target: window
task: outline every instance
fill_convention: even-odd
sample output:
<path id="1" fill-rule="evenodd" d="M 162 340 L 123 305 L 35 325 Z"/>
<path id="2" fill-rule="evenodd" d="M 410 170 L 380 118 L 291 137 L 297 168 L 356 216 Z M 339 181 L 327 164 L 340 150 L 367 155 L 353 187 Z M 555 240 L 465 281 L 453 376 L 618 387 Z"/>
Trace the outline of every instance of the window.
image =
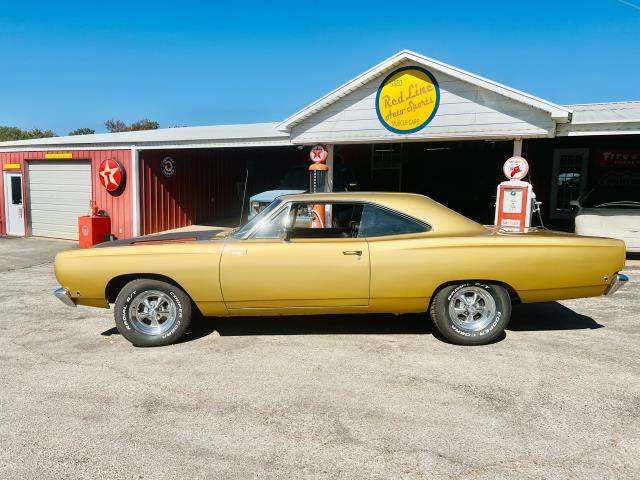
<path id="1" fill-rule="evenodd" d="M 262 222 L 282 203 L 280 199 L 274 199 L 267 207 L 263 209 L 255 216 L 244 225 L 234 232 L 233 235 L 236 238 L 242 238 L 257 225 Z"/>
<path id="2" fill-rule="evenodd" d="M 364 208 L 358 234 L 358 237 L 372 237 L 427 232 L 431 227 L 421 222 L 385 208 L 366 204 Z"/>
<path id="3" fill-rule="evenodd" d="M 290 225 L 290 238 L 354 238 L 358 236 L 358 231 L 362 214 L 363 205 L 358 203 L 305 203 L 297 202 L 290 204 L 290 208 L 286 207 L 262 225 L 258 226 L 252 238 L 257 239 L 274 239 L 279 237 L 284 230 L 286 224 Z M 322 216 L 320 212 L 324 212 L 324 221 Z"/>
<path id="4" fill-rule="evenodd" d="M 551 198 L 551 218 L 570 218 L 572 214 L 571 205 L 571 201 L 577 200 L 584 191 L 586 184 L 586 178 L 588 150 L 577 148 L 575 149 L 556 149 L 554 153 L 554 161 Z"/>
<path id="5" fill-rule="evenodd" d="M 11 203 L 14 205 L 22 205 L 22 186 L 21 177 L 16 175 L 12 175 L 14 176 L 10 176 L 11 180 Z"/>

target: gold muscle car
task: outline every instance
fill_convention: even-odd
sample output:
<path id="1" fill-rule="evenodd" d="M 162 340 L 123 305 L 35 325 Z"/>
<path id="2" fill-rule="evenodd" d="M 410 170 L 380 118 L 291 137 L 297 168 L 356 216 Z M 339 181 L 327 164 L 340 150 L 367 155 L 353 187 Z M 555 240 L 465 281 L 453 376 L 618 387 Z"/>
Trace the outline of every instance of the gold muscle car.
<path id="1" fill-rule="evenodd" d="M 213 236 L 195 232 L 144 237 L 127 241 L 105 243 L 91 249 L 68 251 L 56 255 L 55 272 L 61 287 L 54 293 L 67 304 L 107 308 L 114 303 L 115 324 L 122 335 L 136 346 L 163 346 L 178 340 L 188 328 L 191 317 L 196 311 L 205 316 L 284 315 L 387 312 L 396 314 L 429 312 L 436 328 L 452 343 L 474 345 L 489 343 L 502 333 L 510 318 L 512 304 L 613 294 L 628 278 L 620 273 L 625 263 L 625 244 L 619 240 L 578 236 L 539 229 L 522 234 L 505 232 L 481 225 L 422 195 L 399 193 L 347 193 L 299 194 L 279 197 L 241 228 Z"/>

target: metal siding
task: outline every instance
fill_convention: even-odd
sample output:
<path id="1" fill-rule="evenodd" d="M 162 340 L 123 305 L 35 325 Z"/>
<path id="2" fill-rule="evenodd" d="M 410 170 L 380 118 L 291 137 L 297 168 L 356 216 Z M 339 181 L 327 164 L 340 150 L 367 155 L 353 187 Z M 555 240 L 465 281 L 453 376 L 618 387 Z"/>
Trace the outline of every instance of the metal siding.
<path id="1" fill-rule="evenodd" d="M 132 236 L 132 220 L 131 211 L 132 207 L 130 190 L 131 168 L 130 149 L 124 150 L 72 150 L 73 160 L 87 160 L 91 161 L 92 198 L 97 202 L 99 208 L 106 211 L 111 218 L 112 233 L 119 238 L 128 238 Z M 101 185 L 96 175 L 103 158 L 113 158 L 119 160 L 127 172 L 127 183 L 124 190 L 118 195 L 114 196 L 108 193 Z M 66 150 L 57 150 L 55 151 L 34 151 L 0 152 L 0 164 L 11 163 L 19 163 L 23 166 L 25 160 L 44 160 L 48 162 L 57 162 L 66 161 L 70 159 L 44 159 L 45 153 L 62 153 Z M 1 213 L 0 230 L 1 234 L 5 235 L 4 206 L 4 185 L 0 179 L 0 203 Z M 25 178 L 24 185 L 28 184 L 28 179 Z"/>

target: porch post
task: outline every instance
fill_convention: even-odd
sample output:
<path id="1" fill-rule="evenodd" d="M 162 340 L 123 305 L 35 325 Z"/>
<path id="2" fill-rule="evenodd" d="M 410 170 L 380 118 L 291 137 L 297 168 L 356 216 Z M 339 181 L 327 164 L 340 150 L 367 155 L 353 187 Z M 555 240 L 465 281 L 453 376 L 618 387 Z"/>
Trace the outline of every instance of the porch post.
<path id="1" fill-rule="evenodd" d="M 139 180 L 139 153 L 137 148 L 133 145 L 131 148 L 131 170 L 130 174 L 131 180 L 131 195 L 132 213 L 131 217 L 132 221 L 132 236 L 135 237 L 140 235 L 140 203 Z"/>
<path id="2" fill-rule="evenodd" d="M 514 157 L 523 155 L 522 154 L 522 150 L 523 140 L 519 138 L 515 139 L 514 140 L 513 151 L 513 155 Z"/>
<path id="3" fill-rule="evenodd" d="M 327 148 L 328 156 L 325 164 L 329 167 L 327 180 L 326 191 L 331 192 L 333 191 L 334 169 L 334 145 L 327 145 L 326 148 Z"/>

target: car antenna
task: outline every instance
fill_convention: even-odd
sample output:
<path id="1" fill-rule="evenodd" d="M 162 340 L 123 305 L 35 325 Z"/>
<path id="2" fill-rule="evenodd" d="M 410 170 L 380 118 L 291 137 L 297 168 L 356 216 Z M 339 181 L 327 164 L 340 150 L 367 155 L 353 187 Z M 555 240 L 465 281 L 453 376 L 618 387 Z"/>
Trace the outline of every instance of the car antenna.
<path id="1" fill-rule="evenodd" d="M 247 167 L 245 178 L 243 194 L 242 200 L 242 204 L 239 221 L 239 228 L 242 224 L 242 219 L 244 211 L 245 206 L 245 202 L 247 190 L 248 179 L 249 171 Z"/>

